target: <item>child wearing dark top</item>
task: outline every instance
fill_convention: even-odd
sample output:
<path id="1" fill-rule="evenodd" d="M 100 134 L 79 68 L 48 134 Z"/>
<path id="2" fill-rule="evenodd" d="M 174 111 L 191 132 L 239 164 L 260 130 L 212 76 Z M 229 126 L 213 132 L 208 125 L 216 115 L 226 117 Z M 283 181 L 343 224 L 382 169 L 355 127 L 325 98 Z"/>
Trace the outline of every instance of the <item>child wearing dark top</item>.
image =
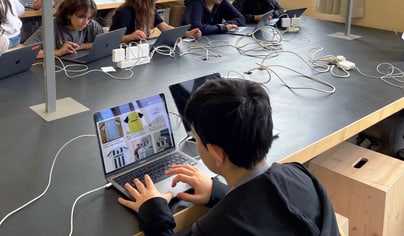
<path id="1" fill-rule="evenodd" d="M 234 0 L 233 5 L 233 6 L 243 14 L 245 18 L 247 23 L 255 23 L 261 20 L 262 16 L 267 12 L 273 10 L 273 12 L 271 16 L 270 15 L 270 19 L 274 18 L 278 18 L 283 14 L 286 12 L 284 10 L 277 0 Z"/>
<path id="2" fill-rule="evenodd" d="M 334 211 L 326 192 L 315 176 L 300 163 L 268 164 L 266 157 L 273 140 L 272 129 L 272 113 L 268 93 L 260 84 L 246 80 L 221 79 L 208 81 L 193 94 L 185 109 L 185 116 L 191 125 L 197 148 L 202 160 L 209 169 L 224 178 L 227 185 L 215 178 L 211 179 L 195 167 L 187 165 L 176 165 L 167 171 L 166 175 L 174 175 L 173 186 L 180 182 L 188 183 L 193 189 L 192 193 L 185 192 L 177 194 L 177 198 L 197 204 L 212 208 L 192 225 L 192 235 L 230 235 L 235 236 L 240 235 L 338 236 L 339 233 Z M 135 201 L 118 198 L 121 204 L 138 212 L 142 227 L 146 235 L 174 235 L 173 230 L 175 223 L 168 204 L 172 197 L 172 193 L 159 193 L 149 176 L 145 175 L 145 184 L 135 179 L 136 189 L 129 184 L 124 185 Z"/>
<path id="3" fill-rule="evenodd" d="M 161 31 L 173 28 L 173 26 L 171 26 L 165 22 L 163 20 L 157 12 L 155 5 L 156 0 L 126 0 L 115 12 L 112 18 L 112 23 L 110 27 L 110 30 L 126 27 L 126 32 L 122 38 L 122 42 L 136 41 L 148 38 L 151 36 L 151 31 L 155 26 Z M 201 31 L 197 27 L 186 32 L 185 36 L 190 37 L 201 37 Z"/>
<path id="4" fill-rule="evenodd" d="M 230 3 L 226 0 L 187 0 L 184 2 L 185 8 L 182 16 L 181 25 L 191 24 L 192 27 L 198 28 L 201 30 L 203 35 L 226 33 L 228 31 L 237 30 L 239 26 L 245 25 L 245 19 L 243 15 Z"/>

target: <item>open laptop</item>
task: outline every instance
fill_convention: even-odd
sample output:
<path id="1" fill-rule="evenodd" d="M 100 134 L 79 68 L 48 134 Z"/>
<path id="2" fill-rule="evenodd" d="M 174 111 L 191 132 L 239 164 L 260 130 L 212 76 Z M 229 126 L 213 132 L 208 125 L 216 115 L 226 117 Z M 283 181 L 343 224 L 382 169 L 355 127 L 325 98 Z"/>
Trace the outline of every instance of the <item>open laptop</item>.
<path id="1" fill-rule="evenodd" d="M 61 59 L 72 62 L 82 64 L 86 64 L 112 55 L 112 50 L 118 48 L 121 42 L 123 36 L 127 28 L 122 28 L 100 34 L 96 35 L 93 45 L 89 50 L 81 50 L 76 53 L 78 54 L 70 54 L 62 56 Z"/>
<path id="2" fill-rule="evenodd" d="M 257 29 L 259 29 L 265 26 L 266 26 L 267 21 L 268 21 L 270 16 L 273 14 L 273 10 L 271 10 L 264 14 L 260 21 L 254 26 L 241 26 L 237 29 L 239 30 L 231 31 L 226 32 L 229 34 L 240 35 L 245 36 L 250 35 Z"/>
<path id="3" fill-rule="evenodd" d="M 287 14 L 289 18 L 299 17 L 305 12 L 307 8 L 297 8 L 299 9 L 294 9 L 288 10 L 284 13 Z"/>
<path id="4" fill-rule="evenodd" d="M 0 71 L 0 80 L 16 74 L 26 71 L 31 68 L 32 64 L 34 63 L 38 53 L 40 51 L 42 43 L 34 43 L 36 44 L 29 45 L 19 48 L 8 51 L 4 53 L 0 56 Z"/>
<path id="5" fill-rule="evenodd" d="M 208 80 L 217 79 L 222 79 L 220 73 L 215 73 L 204 76 L 174 84 L 169 85 L 169 89 L 175 103 L 180 116 L 182 118 L 183 124 L 188 136 L 192 138 L 192 132 L 191 127 L 184 117 L 185 113 L 185 108 L 188 101 L 193 93 L 202 85 Z"/>
<path id="6" fill-rule="evenodd" d="M 123 186 L 127 182 L 134 186 L 133 179 L 138 178 L 143 181 L 144 174 L 149 174 L 152 178 L 158 190 L 163 193 L 170 191 L 175 195 L 179 192 L 187 191 L 191 187 L 180 182 L 174 189 L 171 186 L 173 176 L 165 176 L 164 171 L 174 164 L 188 164 L 196 166 L 203 171 L 211 176 L 214 176 L 201 161 L 188 156 L 176 149 L 172 128 L 164 94 L 162 93 L 117 106 L 105 109 L 98 112 L 94 113 L 94 118 L 104 171 L 106 180 L 114 186 L 118 190 L 129 198 L 131 198 Z"/>
<path id="7" fill-rule="evenodd" d="M 178 38 L 182 38 L 190 27 L 191 26 L 189 23 L 188 25 L 180 26 L 170 29 L 162 31 L 160 35 L 156 38 L 149 39 L 146 41 L 150 44 L 150 49 L 152 50 L 160 46 L 165 46 L 174 47 L 175 44 Z"/>
<path id="8" fill-rule="evenodd" d="M 20 0 L 21 4 L 26 8 L 33 9 L 33 6 L 34 0 Z"/>
<path id="9" fill-rule="evenodd" d="M 189 137 L 192 137 L 192 132 L 190 124 L 184 119 L 185 113 L 185 108 L 188 101 L 193 93 L 202 85 L 209 80 L 218 79 L 222 79 L 221 74 L 217 73 L 210 74 L 190 80 L 181 82 L 180 83 L 172 84 L 168 87 L 173 98 L 180 116 L 182 118 L 183 124 L 187 133 Z M 273 128 L 273 134 L 274 138 L 279 136 L 279 131 Z"/>

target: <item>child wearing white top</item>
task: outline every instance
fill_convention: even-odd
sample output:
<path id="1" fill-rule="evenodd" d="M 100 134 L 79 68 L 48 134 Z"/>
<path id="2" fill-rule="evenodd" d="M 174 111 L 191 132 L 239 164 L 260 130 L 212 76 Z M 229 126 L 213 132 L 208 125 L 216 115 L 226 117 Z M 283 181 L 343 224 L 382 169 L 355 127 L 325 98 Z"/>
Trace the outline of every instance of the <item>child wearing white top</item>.
<path id="1" fill-rule="evenodd" d="M 3 34 L 9 38 L 9 48 L 13 48 L 20 44 L 21 36 L 21 32 L 22 22 L 19 17 L 23 15 L 25 11 L 24 7 L 19 0 L 0 0 L 0 8 L 1 13 L 5 15 L 5 20 L 1 22 L 1 27 L 4 31 Z"/>
<path id="2" fill-rule="evenodd" d="M 8 37 L 6 35 L 2 34 L 1 36 L 0 34 L 0 55 L 8 49 L 9 41 Z"/>

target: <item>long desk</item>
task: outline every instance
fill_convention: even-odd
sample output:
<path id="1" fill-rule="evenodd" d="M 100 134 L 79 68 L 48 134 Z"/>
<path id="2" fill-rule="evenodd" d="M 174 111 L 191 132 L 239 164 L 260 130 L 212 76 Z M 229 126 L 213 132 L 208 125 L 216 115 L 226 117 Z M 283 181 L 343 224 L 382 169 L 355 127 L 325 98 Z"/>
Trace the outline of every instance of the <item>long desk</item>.
<path id="1" fill-rule="evenodd" d="M 95 1 L 97 5 L 97 9 L 100 10 L 114 9 L 120 6 L 120 5 L 126 1 L 122 0 L 95 0 Z M 27 9 L 22 17 L 22 18 L 31 17 L 40 16 L 42 15 L 42 11 L 40 10 L 33 10 Z M 163 3 L 175 2 L 179 0 L 157 0 L 156 4 L 157 2 L 158 4 Z"/>
<path id="2" fill-rule="evenodd" d="M 51 164 L 56 153 L 68 141 L 80 135 L 96 134 L 92 119 L 92 113 L 104 108 L 161 92 L 167 93 L 170 112 L 177 113 L 168 89 L 169 84 L 194 78 L 215 72 L 232 77 L 256 66 L 260 59 L 240 55 L 234 47 L 223 46 L 212 51 L 222 56 L 208 61 L 202 60 L 200 56 L 189 54 L 181 57 L 155 56 L 150 64 L 134 67 L 134 78 L 126 80 L 116 80 L 100 72 L 93 72 L 78 78 L 68 79 L 61 71 L 56 74 L 58 99 L 70 97 L 88 107 L 89 111 L 50 122 L 46 122 L 28 107 L 45 102 L 43 72 L 40 65 L 34 66 L 31 70 L 0 81 L 0 131 L 1 135 L 0 150 L 0 189 L 0 218 L 24 203 L 39 195 L 44 189 L 47 183 Z M 306 90 L 289 90 L 275 76 L 266 84 L 271 98 L 275 126 L 280 132 L 268 155 L 268 162 L 308 161 L 317 155 L 404 108 L 404 91 L 375 79 L 368 79 L 352 70 L 350 78 L 336 78 L 327 73 L 316 73 L 293 54 L 281 54 L 275 58 L 268 59 L 265 64 L 277 64 L 289 66 L 335 85 L 336 93 L 328 94 Z M 67 235 L 70 229 L 70 213 L 73 202 L 81 194 L 105 184 L 96 137 L 83 137 L 67 145 L 56 161 L 49 190 L 41 199 L 7 219 L 0 228 L 0 235 Z M 343 55 L 358 66 L 365 73 L 376 75 L 376 66 L 383 62 L 389 62 L 400 68 L 404 66 L 404 44 L 391 32 L 353 26 L 352 32 L 364 37 L 350 41 L 328 37 L 327 34 L 344 30 L 342 24 L 303 18 L 301 32 L 285 36 L 282 46 L 285 51 L 291 51 L 306 58 L 307 52 L 314 47 L 324 47 L 322 54 Z M 76 206 L 74 217 L 74 235 L 132 235 L 140 230 L 137 215 L 118 204 L 116 200 L 119 195 L 114 189 L 104 189 L 91 194 L 80 200 Z M 318 86 L 317 84 L 284 70 L 279 69 L 278 73 L 285 76 L 289 83 Z M 178 142 L 185 134 L 180 120 L 173 114 L 172 120 Z M 215 35 L 208 38 L 234 45 L 239 36 Z M 109 57 L 89 65 L 91 69 L 113 65 Z M 248 79 L 264 81 L 265 72 L 255 72 Z M 116 75 L 125 76 L 128 72 L 121 70 Z M 174 211 L 187 206 L 179 204 Z"/>

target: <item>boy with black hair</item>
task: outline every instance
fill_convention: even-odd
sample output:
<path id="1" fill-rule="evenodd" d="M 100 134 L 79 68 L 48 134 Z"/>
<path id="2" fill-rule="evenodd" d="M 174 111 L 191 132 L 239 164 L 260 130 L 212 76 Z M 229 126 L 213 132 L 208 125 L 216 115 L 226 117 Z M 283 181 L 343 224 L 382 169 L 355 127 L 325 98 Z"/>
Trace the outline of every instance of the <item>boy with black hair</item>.
<path id="1" fill-rule="evenodd" d="M 215 178 L 211 179 L 194 167 L 186 165 L 173 166 L 166 174 L 175 176 L 173 186 L 182 181 L 193 187 L 193 193 L 179 193 L 177 197 L 183 200 L 212 207 L 208 213 L 196 221 L 192 227 L 192 235 L 312 235 L 335 236 L 339 234 L 334 211 L 325 191 L 317 179 L 302 165 L 298 163 L 279 164 L 274 162 L 271 166 L 266 160 L 266 156 L 272 143 L 272 112 L 269 97 L 265 89 L 257 83 L 245 80 L 232 80 L 225 79 L 208 81 L 193 94 L 186 108 L 185 114 L 192 127 L 198 151 L 203 161 L 210 170 L 224 177 L 227 186 Z M 136 189 L 127 183 L 126 188 L 136 201 L 117 199 L 121 204 L 138 212 L 146 235 L 173 235 L 174 221 L 168 205 L 172 197 L 172 193 L 161 193 L 157 191 L 150 177 L 146 175 L 144 184 L 135 178 Z"/>

